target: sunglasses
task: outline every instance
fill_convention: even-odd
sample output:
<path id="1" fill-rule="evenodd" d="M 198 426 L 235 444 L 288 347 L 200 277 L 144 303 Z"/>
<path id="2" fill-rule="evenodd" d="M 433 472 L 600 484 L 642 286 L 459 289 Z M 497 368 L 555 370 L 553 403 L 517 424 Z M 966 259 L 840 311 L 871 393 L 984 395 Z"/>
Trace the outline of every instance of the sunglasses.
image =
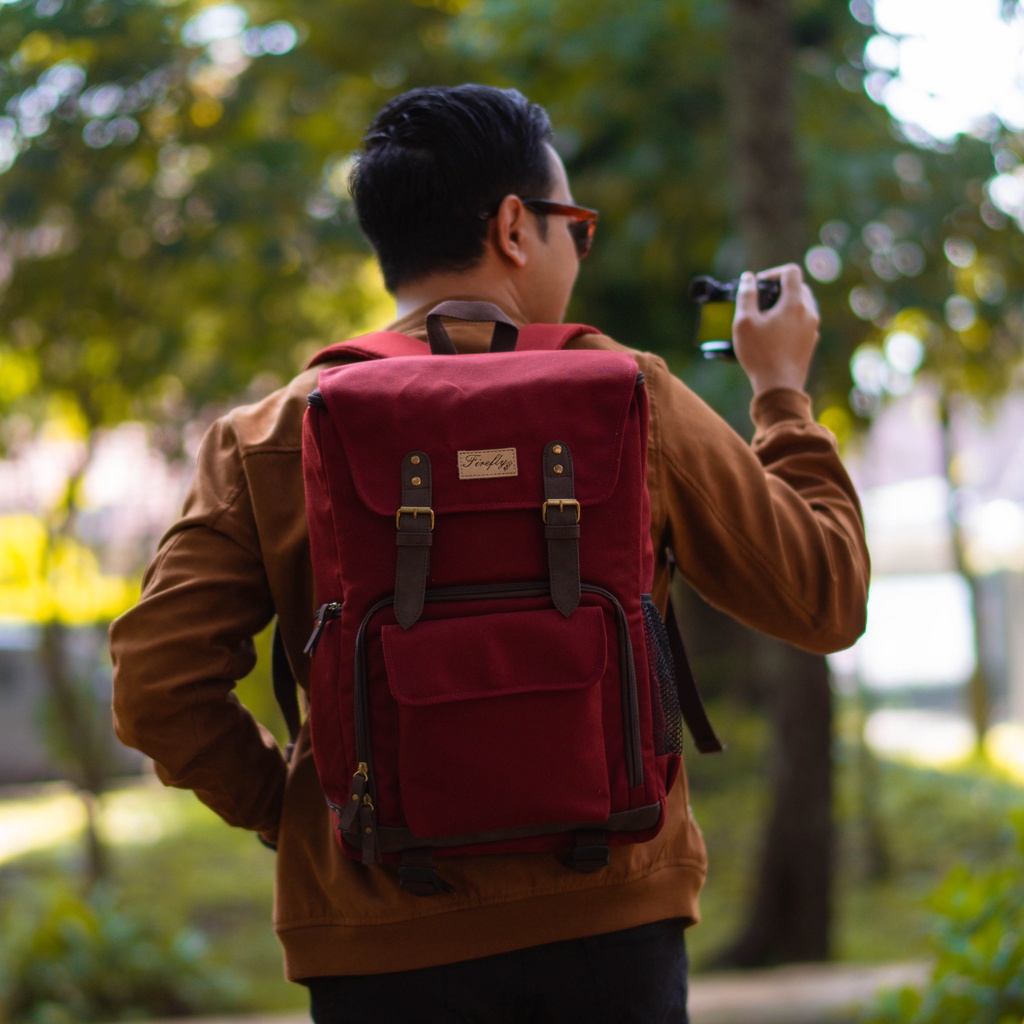
<path id="1" fill-rule="evenodd" d="M 569 220 L 569 229 L 579 260 L 585 258 L 591 249 L 598 216 L 598 210 L 542 199 L 522 199 L 523 205 L 536 214 L 566 216 Z"/>

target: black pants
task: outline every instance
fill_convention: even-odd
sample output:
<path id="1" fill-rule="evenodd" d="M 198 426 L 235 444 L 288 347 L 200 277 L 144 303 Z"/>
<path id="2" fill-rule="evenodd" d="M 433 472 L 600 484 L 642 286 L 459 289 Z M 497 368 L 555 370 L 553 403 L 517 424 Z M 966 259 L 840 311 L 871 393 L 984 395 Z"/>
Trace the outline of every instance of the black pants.
<path id="1" fill-rule="evenodd" d="M 550 1024 L 687 1024 L 687 963 L 682 922 L 670 920 L 594 937 L 565 941 L 443 966 L 388 974 L 310 978 L 302 981 L 310 989 L 312 1019 L 317 1024 Z"/>

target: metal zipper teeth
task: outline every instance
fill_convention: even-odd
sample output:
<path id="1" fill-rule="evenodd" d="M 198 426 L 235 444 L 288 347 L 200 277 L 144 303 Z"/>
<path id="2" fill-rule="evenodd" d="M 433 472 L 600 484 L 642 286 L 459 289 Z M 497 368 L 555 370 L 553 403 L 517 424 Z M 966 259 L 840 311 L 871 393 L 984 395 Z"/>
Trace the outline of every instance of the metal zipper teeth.
<path id="1" fill-rule="evenodd" d="M 631 789 L 643 783 L 642 754 L 639 741 L 639 706 L 632 646 L 624 610 L 615 596 L 604 588 L 589 584 L 581 584 L 581 591 L 599 596 L 608 601 L 615 610 L 619 647 L 620 673 L 622 680 L 622 713 L 626 727 L 624 734 L 629 782 Z M 355 641 L 354 692 L 354 710 L 357 760 L 367 763 L 371 796 L 375 800 L 374 782 L 366 682 L 368 675 L 366 663 L 365 636 L 370 620 L 382 609 L 393 603 L 392 595 L 376 602 L 367 612 L 358 629 Z M 497 585 L 458 586 L 428 589 L 425 595 L 427 601 L 483 600 L 492 598 L 539 597 L 550 595 L 550 585 L 545 583 L 512 583 Z"/>

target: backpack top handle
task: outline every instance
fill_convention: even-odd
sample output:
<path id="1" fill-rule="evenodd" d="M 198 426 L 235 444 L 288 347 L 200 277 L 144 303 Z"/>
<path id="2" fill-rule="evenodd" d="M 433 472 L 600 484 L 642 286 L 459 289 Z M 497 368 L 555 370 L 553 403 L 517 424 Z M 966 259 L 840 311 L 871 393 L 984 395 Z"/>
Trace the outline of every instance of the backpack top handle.
<path id="1" fill-rule="evenodd" d="M 457 350 L 443 322 L 444 317 L 472 322 L 494 322 L 494 327 L 489 352 L 510 352 L 515 350 L 519 332 L 516 326 L 501 309 L 491 302 L 451 300 L 440 303 L 426 315 L 426 327 L 431 354 L 457 355 Z"/>

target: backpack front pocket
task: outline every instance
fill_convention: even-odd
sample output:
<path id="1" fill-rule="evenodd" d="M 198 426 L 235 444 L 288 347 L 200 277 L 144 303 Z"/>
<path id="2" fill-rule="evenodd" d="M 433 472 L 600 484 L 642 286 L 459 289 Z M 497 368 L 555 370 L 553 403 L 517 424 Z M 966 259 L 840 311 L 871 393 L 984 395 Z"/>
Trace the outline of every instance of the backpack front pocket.
<path id="1" fill-rule="evenodd" d="M 422 839 L 555 824 L 603 823 L 611 811 L 602 714 L 602 681 L 608 662 L 607 637 L 600 607 L 578 607 L 568 619 L 554 609 L 499 613 L 417 622 L 413 627 L 383 626 L 382 639 L 390 689 L 398 708 L 398 774 L 404 816 L 411 831 Z"/>

